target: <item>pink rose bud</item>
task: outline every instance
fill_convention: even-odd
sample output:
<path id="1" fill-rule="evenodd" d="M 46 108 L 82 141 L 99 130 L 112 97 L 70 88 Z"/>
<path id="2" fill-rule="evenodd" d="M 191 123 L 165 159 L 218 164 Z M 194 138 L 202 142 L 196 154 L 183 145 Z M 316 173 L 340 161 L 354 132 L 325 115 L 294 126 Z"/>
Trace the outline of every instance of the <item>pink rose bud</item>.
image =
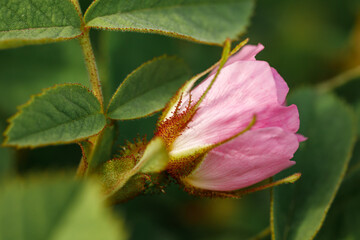
<path id="1" fill-rule="evenodd" d="M 247 187 L 266 179 L 295 164 L 291 159 L 299 146 L 299 142 L 305 140 L 303 136 L 296 134 L 299 128 L 299 114 L 296 105 L 285 106 L 285 99 L 289 89 L 282 77 L 266 61 L 257 61 L 254 56 L 264 48 L 260 43 L 258 46 L 248 45 L 244 47 L 237 53 L 228 59 L 210 90 L 197 107 L 197 103 L 215 76 L 216 70 L 213 70 L 205 80 L 191 91 L 192 83 L 184 86 L 167 107 L 159 123 L 156 135 L 162 137 L 166 143 L 170 156 L 170 162 L 168 166 L 168 172 L 186 186 L 211 191 L 232 191 Z M 250 127 L 255 115 L 257 120 Z"/>

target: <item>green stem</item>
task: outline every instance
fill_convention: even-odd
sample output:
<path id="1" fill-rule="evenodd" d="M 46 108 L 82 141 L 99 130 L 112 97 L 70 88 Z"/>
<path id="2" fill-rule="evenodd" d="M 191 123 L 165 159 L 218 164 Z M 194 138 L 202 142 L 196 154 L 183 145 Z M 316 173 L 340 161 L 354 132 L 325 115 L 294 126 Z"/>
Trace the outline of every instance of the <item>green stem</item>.
<path id="1" fill-rule="evenodd" d="M 271 236 L 271 240 L 275 240 L 275 233 L 274 216 L 274 188 L 271 188 L 270 191 L 270 228 Z M 270 181 L 273 182 L 273 178 L 270 178 Z"/>
<path id="2" fill-rule="evenodd" d="M 103 97 L 101 83 L 99 78 L 98 69 L 96 63 L 95 58 L 90 40 L 89 33 L 90 29 L 84 28 L 83 31 L 83 36 L 79 39 L 84 55 L 86 65 L 89 75 L 91 86 L 94 94 L 99 101 L 101 105 L 103 111 Z"/>
<path id="3" fill-rule="evenodd" d="M 319 90 L 324 92 L 333 90 L 334 89 L 340 86 L 345 84 L 350 81 L 360 76 L 360 65 L 358 66 L 340 74 L 340 75 L 337 76 L 322 83 L 321 83 L 317 86 Z"/>
<path id="4" fill-rule="evenodd" d="M 110 49 L 108 37 L 109 39 L 109 32 L 103 31 L 99 34 L 99 51 L 98 60 L 99 72 L 101 76 L 102 89 L 104 101 L 104 103 L 105 107 L 108 103 L 111 97 L 112 92 L 111 91 L 110 75 L 109 71 L 110 67 L 110 52 L 109 47 Z"/>
<path id="5" fill-rule="evenodd" d="M 91 86 L 93 93 L 100 103 L 101 107 L 101 111 L 104 112 L 104 100 L 102 88 L 94 53 L 89 34 L 90 28 L 87 28 L 83 18 L 79 2 L 78 0 L 71 0 L 77 9 L 78 12 L 81 19 L 81 29 L 83 34 L 79 39 L 80 43 L 83 53 L 87 69 L 89 76 Z M 89 164 L 94 164 L 92 160 L 93 160 L 94 156 L 98 158 L 96 163 L 98 163 L 101 157 L 108 158 L 111 151 L 111 146 L 109 151 L 104 153 L 101 143 L 105 142 L 103 138 L 104 133 L 108 132 L 109 130 L 105 128 L 102 132 L 95 136 L 88 139 L 88 144 L 92 145 L 85 148 L 81 145 L 83 157 L 82 157 L 77 170 L 76 176 L 80 178 L 85 177 L 94 166 Z"/>

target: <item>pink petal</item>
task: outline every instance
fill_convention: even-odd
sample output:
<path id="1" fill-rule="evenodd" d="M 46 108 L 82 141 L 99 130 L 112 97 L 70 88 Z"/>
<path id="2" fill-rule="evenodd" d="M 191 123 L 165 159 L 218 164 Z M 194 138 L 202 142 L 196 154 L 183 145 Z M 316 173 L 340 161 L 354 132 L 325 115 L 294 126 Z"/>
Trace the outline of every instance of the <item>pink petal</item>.
<path id="1" fill-rule="evenodd" d="M 231 57 L 229 59 L 227 63 L 228 64 L 230 64 L 236 61 L 256 61 L 255 56 L 264 49 L 264 46 L 261 44 L 257 44 L 259 45 L 245 45 L 242 49 L 241 47 L 240 51 L 235 54 Z"/>
<path id="2" fill-rule="evenodd" d="M 296 135 L 292 133 L 285 131 L 280 128 L 266 128 L 247 132 L 235 139 L 210 151 L 199 167 L 183 180 L 189 184 L 198 188 L 216 191 L 231 191 L 247 187 L 268 178 L 296 163 L 290 160 L 300 144 L 299 143 Z"/>
<path id="3" fill-rule="evenodd" d="M 254 129 L 270 127 L 280 127 L 285 130 L 294 133 L 298 131 L 300 123 L 298 109 L 296 105 L 284 106 L 277 105 L 263 109 L 263 111 L 257 113 L 257 120 L 256 124 L 252 127 L 252 131 Z"/>
<path id="4" fill-rule="evenodd" d="M 275 68 L 271 68 L 275 82 L 277 90 L 278 100 L 281 105 L 285 104 L 286 97 L 288 93 L 289 89 L 288 85 L 287 84 L 284 80 L 278 73 Z"/>
<path id="5" fill-rule="evenodd" d="M 258 117 L 258 121 L 254 127 L 278 126 L 293 131 L 298 130 L 298 113 L 295 106 L 287 107 L 281 106 L 278 101 L 278 94 L 272 71 L 268 63 L 261 61 L 239 61 L 223 68 L 218 78 L 200 106 L 197 112 L 182 134 L 176 139 L 172 146 L 172 150 L 171 154 L 180 154 L 180 152 L 203 147 L 209 145 L 214 144 L 229 138 L 243 129 L 249 124 L 255 113 Z M 192 99 L 197 100 L 205 90 L 211 80 L 209 77 L 192 91 Z M 188 104 L 188 100 L 185 96 L 182 107 L 183 111 Z"/>
<path id="6" fill-rule="evenodd" d="M 229 58 L 225 65 L 226 66 L 238 61 L 256 61 L 255 56 L 264 49 L 264 47 L 261 43 L 257 45 L 247 45 L 243 47 L 240 51 Z M 276 69 L 272 68 L 271 68 L 277 89 L 278 99 L 280 104 L 284 104 L 285 102 L 286 97 L 289 90 L 287 83 L 284 80 L 279 74 Z M 217 68 L 213 70 L 211 74 L 215 74 L 218 68 Z"/>
<path id="7" fill-rule="evenodd" d="M 297 137 L 299 142 L 302 142 L 307 140 L 308 138 L 300 134 L 296 134 Z"/>
<path id="8" fill-rule="evenodd" d="M 261 44 L 257 44 L 259 45 L 246 45 L 240 49 L 237 53 L 233 55 L 229 58 L 224 66 L 227 66 L 235 62 L 240 61 L 256 61 L 255 56 L 264 49 L 264 46 Z M 209 77 L 210 76 L 216 73 L 218 69 L 218 67 L 217 67 L 210 73 Z"/>

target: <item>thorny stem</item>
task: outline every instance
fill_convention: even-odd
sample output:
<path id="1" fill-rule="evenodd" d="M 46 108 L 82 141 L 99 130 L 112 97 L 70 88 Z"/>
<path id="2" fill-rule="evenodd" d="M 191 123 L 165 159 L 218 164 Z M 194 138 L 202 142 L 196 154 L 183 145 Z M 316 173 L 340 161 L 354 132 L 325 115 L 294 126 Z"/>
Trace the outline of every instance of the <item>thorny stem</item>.
<path id="1" fill-rule="evenodd" d="M 90 40 L 89 33 L 90 29 L 86 28 L 83 28 L 83 34 L 81 38 L 79 39 L 84 55 L 86 65 L 89 75 L 91 86 L 94 94 L 98 100 L 100 102 L 102 111 L 103 111 L 103 97 L 101 83 L 99 78 L 98 69 L 96 63 L 95 58 Z"/>

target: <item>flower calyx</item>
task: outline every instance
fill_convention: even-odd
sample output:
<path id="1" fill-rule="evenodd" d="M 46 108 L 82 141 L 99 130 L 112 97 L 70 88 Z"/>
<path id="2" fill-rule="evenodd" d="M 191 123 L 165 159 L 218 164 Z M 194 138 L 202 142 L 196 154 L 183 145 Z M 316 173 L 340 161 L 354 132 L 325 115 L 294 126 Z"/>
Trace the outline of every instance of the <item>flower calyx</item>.
<path id="1" fill-rule="evenodd" d="M 101 167 L 99 173 L 100 179 L 102 183 L 105 197 L 114 202 L 124 201 L 132 198 L 139 194 L 143 193 L 148 187 L 163 189 L 162 182 L 167 179 L 163 172 L 166 168 L 169 159 L 165 144 L 161 138 L 155 138 L 148 143 L 145 139 L 139 140 L 134 143 L 128 143 L 116 157 L 104 163 Z"/>

